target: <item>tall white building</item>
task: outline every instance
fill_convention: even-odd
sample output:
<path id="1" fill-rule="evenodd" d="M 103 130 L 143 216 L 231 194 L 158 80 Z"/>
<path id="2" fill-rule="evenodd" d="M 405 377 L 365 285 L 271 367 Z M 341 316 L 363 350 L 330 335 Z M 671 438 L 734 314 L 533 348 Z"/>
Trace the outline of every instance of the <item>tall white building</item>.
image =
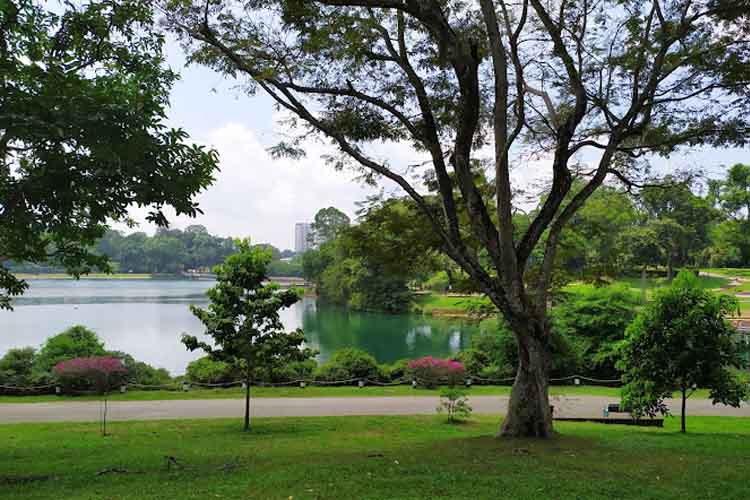
<path id="1" fill-rule="evenodd" d="M 309 238 L 311 231 L 311 224 L 305 222 L 295 223 L 295 252 L 300 253 L 304 252 L 312 248 L 311 241 L 310 243 Z"/>

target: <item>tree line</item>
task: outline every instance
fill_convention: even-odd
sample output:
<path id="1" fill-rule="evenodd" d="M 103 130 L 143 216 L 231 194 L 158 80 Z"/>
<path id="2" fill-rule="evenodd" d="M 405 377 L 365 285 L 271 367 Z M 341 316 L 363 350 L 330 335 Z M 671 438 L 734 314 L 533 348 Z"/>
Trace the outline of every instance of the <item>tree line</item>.
<path id="1" fill-rule="evenodd" d="M 576 214 L 562 233 L 555 261 L 554 289 L 558 291 L 566 284 L 577 280 L 603 284 L 622 276 L 648 274 L 657 274 L 671 279 L 678 268 L 725 267 L 750 267 L 750 165 L 737 164 L 729 169 L 725 178 L 703 182 L 668 177 L 663 185 L 644 187 L 635 195 L 614 184 L 601 187 Z M 350 225 L 348 220 L 328 229 L 329 239 L 303 255 L 304 276 L 316 285 L 321 299 L 358 309 L 403 312 L 412 309 L 413 289 L 427 289 L 439 292 L 479 292 L 482 287 L 456 264 L 444 255 L 442 242 L 431 229 L 429 221 L 409 198 L 389 199 L 372 198 L 362 205 L 356 225 Z M 512 219 L 519 232 L 529 225 L 546 201 L 543 197 L 538 206 L 527 213 L 518 210 Z M 485 190 L 493 189 L 483 178 L 478 184 Z M 487 258 L 486 253 L 478 252 L 478 259 L 483 263 Z M 531 258 L 544 259 L 540 249 Z"/>
<path id="2" fill-rule="evenodd" d="M 213 267 L 221 263 L 230 255 L 236 252 L 236 243 L 233 238 L 213 235 L 202 225 L 191 225 L 182 230 L 178 229 L 158 228 L 154 235 L 150 236 L 144 232 L 137 232 L 126 234 L 118 230 L 107 230 L 103 237 L 93 244 L 92 253 L 106 257 L 112 264 L 112 271 L 122 273 L 137 273 L 178 275 L 191 270 L 210 273 Z M 301 259 L 290 250 L 281 250 L 267 243 L 253 245 L 271 251 L 272 259 L 269 265 L 269 271 L 272 276 L 302 277 Z M 51 265 L 7 262 L 7 266 L 11 271 L 33 273 L 62 272 L 66 269 Z"/>

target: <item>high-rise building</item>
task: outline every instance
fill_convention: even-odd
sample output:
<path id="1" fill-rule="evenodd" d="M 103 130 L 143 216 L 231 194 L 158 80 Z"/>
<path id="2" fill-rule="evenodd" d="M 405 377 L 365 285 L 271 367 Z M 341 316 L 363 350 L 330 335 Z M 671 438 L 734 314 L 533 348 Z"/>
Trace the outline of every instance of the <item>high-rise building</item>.
<path id="1" fill-rule="evenodd" d="M 304 252 L 313 247 L 309 239 L 311 231 L 311 224 L 305 222 L 295 223 L 295 252 L 300 253 Z"/>

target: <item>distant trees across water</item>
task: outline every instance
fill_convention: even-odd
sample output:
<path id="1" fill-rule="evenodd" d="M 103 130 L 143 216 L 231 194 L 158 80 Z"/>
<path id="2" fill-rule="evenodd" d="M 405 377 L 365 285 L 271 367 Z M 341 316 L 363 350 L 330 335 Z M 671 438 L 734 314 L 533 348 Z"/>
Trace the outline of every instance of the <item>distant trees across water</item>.
<path id="1" fill-rule="evenodd" d="M 93 248 L 95 253 L 108 256 L 113 263 L 113 270 L 118 273 L 179 274 L 192 270 L 209 273 L 214 266 L 221 263 L 230 255 L 236 252 L 236 246 L 233 238 L 213 235 L 202 225 L 191 225 L 183 230 L 159 228 L 152 237 L 142 231 L 126 234 L 117 230 L 108 230 Z M 271 249 L 273 259 L 268 268 L 270 276 L 302 276 L 301 258 L 295 260 L 293 252 L 286 250 L 282 251 L 266 243 L 261 243 L 255 246 Z M 33 273 L 62 272 L 62 269 L 23 263 L 13 263 L 9 266 L 12 271 L 19 273 Z"/>

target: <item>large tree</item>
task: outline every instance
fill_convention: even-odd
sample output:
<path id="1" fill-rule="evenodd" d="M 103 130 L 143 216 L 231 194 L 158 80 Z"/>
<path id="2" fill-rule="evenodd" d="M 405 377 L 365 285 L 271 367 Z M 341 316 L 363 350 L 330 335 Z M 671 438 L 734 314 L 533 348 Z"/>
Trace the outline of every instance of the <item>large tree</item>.
<path id="1" fill-rule="evenodd" d="M 218 161 L 214 152 L 185 142 L 186 133 L 163 126 L 169 90 L 177 75 L 164 67 L 162 53 L 163 39 L 152 19 L 152 2 L 145 0 L 66 2 L 49 9 L 42 2 L 31 0 L 3 0 L 0 4 L 0 308 L 10 306 L 9 296 L 22 294 L 26 286 L 1 264 L 5 261 L 44 263 L 50 259 L 76 273 L 94 266 L 106 267 L 106 258 L 90 251 L 110 219 L 128 221 L 128 208 L 133 205 L 150 208 L 149 220 L 165 226 L 164 206 L 172 206 L 178 214 L 195 215 L 198 211 L 193 197 L 210 183 Z"/>
<path id="2" fill-rule="evenodd" d="M 304 138 L 316 133 L 328 138 L 341 154 L 330 158 L 336 166 L 355 166 L 370 183 L 384 178 L 396 183 L 418 204 L 443 242 L 443 250 L 473 278 L 504 315 L 519 344 L 519 366 L 502 432 L 509 436 L 551 436 L 552 422 L 548 396 L 548 369 L 550 362 L 550 325 L 546 308 L 560 234 L 569 220 L 609 175 L 633 185 L 644 175 L 643 159 L 654 153 L 668 154 L 684 144 L 744 144 L 747 135 L 750 24 L 745 2 L 722 0 L 581 1 L 503 0 L 272 0 L 243 2 L 227 0 L 174 0 L 166 2 L 168 23 L 181 35 L 192 60 L 242 80 L 251 91 L 262 90 L 272 97 L 299 128 L 300 139 L 281 142 L 273 151 L 300 157 Z M 514 229 L 511 166 L 523 167 L 522 158 L 545 158 L 551 169 L 551 182 L 543 204 L 519 235 Z M 429 160 L 404 166 L 388 162 L 369 146 L 370 142 L 409 142 Z M 426 199 L 417 180 L 426 178 L 438 185 L 438 204 Z M 476 172 L 485 167 L 493 181 L 491 193 L 478 189 Z M 585 166 L 578 154 L 590 150 Z M 461 225 L 459 215 L 464 209 L 469 215 Z"/>

